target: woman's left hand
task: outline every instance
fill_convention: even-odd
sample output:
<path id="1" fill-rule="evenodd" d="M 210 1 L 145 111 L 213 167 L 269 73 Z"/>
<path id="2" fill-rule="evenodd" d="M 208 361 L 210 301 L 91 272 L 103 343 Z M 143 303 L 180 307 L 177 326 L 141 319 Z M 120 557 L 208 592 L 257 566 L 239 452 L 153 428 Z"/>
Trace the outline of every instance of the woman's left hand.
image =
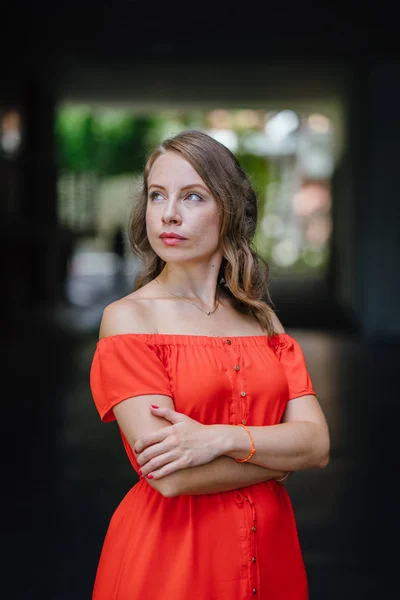
<path id="1" fill-rule="evenodd" d="M 159 479 L 179 470 L 204 464 L 213 460 L 221 454 L 222 431 L 220 427 L 204 425 L 183 414 L 168 408 L 158 408 L 151 406 L 152 415 L 168 420 L 171 425 L 158 430 L 136 441 L 133 448 L 143 477 Z"/>

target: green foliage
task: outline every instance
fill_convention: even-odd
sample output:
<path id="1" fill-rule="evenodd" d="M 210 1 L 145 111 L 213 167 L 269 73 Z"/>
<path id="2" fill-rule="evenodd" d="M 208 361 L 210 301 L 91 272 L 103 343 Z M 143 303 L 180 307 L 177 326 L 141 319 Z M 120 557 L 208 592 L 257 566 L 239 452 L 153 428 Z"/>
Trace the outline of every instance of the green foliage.
<path id="1" fill-rule="evenodd" d="M 235 153 L 241 165 L 250 179 L 257 194 L 258 200 L 259 220 L 261 220 L 264 214 L 266 205 L 266 191 L 270 176 L 269 169 L 269 164 L 265 157 L 263 157 L 242 152 L 240 150 Z"/>
<path id="2" fill-rule="evenodd" d="M 84 107 L 74 107 L 61 110 L 57 115 L 55 126 L 55 132 L 57 152 L 57 162 L 60 169 L 76 172 L 81 172 L 93 170 L 95 161 L 94 120 L 91 111 Z"/>
<path id="3" fill-rule="evenodd" d="M 58 168 L 64 170 L 80 173 L 87 171 L 95 171 L 101 176 L 110 176 L 138 172 L 142 170 L 146 154 L 149 149 L 149 134 L 154 126 L 155 118 L 148 116 L 136 116 L 118 111 L 109 110 L 95 115 L 91 109 L 84 107 L 65 107 L 60 110 L 57 116 L 55 130 Z"/>

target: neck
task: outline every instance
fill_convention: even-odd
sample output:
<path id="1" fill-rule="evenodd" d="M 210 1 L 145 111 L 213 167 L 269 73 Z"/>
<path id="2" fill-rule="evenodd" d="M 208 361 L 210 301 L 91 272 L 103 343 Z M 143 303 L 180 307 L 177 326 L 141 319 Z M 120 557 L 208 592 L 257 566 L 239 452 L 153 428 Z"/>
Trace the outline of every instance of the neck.
<path id="1" fill-rule="evenodd" d="M 167 263 L 163 270 L 157 279 L 172 292 L 184 296 L 189 299 L 198 299 L 208 306 L 212 306 L 215 301 L 219 270 L 221 265 L 221 259 L 219 258 L 211 260 L 206 264 L 188 266 Z"/>

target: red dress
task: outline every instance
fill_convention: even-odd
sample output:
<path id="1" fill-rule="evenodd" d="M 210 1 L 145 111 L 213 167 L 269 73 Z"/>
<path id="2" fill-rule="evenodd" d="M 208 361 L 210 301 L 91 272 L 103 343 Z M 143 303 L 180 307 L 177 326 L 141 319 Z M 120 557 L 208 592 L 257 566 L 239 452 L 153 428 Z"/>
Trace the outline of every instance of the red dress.
<path id="1" fill-rule="evenodd" d="M 143 478 L 131 488 L 112 515 L 101 553 L 92 596 L 93 600 L 244 600 L 252 598 L 267 600 L 304 600 L 308 598 L 307 579 L 291 502 L 284 486 L 274 480 L 227 492 L 211 494 L 165 498 Z M 159 394 L 170 396 L 177 410 L 204 424 L 232 424 L 245 423 L 250 426 L 264 426 L 280 423 L 288 400 L 314 393 L 302 351 L 296 340 L 287 334 L 272 336 L 217 337 L 159 334 L 123 334 L 101 339 L 97 344 L 91 368 L 90 383 L 94 401 L 101 418 L 105 422 L 114 420 L 113 406 L 125 399 L 138 395 Z M 134 469 L 139 470 L 134 455 L 121 431 L 125 449 Z"/>

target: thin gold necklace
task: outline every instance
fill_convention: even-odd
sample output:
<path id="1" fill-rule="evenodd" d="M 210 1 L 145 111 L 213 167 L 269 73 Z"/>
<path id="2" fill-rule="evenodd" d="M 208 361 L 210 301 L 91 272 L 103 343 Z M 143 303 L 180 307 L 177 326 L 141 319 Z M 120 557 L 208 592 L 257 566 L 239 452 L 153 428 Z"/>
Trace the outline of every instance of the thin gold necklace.
<path id="1" fill-rule="evenodd" d="M 205 314 L 209 316 L 216 312 L 217 309 L 219 305 L 219 292 L 215 308 L 212 310 L 204 310 L 194 303 L 189 299 L 182 295 L 178 294 L 175 293 L 170 290 L 156 278 L 155 277 L 155 281 L 158 283 L 168 291 L 172 295 L 185 300 L 194 306 L 199 310 Z"/>

